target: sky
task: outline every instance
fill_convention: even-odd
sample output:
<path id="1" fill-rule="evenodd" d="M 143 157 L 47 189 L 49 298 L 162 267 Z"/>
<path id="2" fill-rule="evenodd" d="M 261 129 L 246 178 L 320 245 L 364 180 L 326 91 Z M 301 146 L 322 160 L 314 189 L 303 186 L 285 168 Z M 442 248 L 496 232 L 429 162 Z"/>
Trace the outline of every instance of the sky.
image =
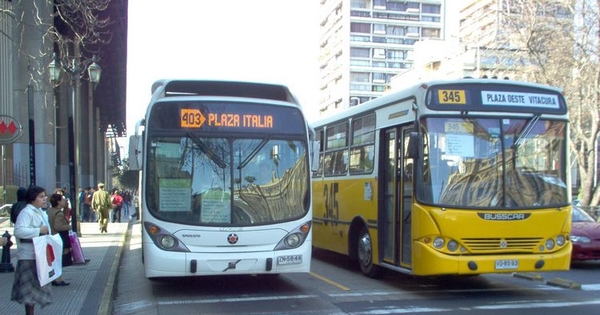
<path id="1" fill-rule="evenodd" d="M 319 0 L 240 0 L 218 1 L 192 0 L 129 0 L 128 14 L 127 77 L 127 124 L 128 136 L 134 133 L 136 123 L 142 119 L 151 96 L 151 86 L 157 79 L 209 79 L 254 81 L 287 85 L 299 100 L 309 120 L 317 115 L 318 92 L 319 16 Z"/>

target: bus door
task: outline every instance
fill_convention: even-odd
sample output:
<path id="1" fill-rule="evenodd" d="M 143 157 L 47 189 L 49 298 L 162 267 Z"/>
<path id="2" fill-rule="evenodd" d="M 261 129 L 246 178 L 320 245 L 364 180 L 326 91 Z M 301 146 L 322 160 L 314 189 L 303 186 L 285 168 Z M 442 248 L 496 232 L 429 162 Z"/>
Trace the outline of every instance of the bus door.
<path id="1" fill-rule="evenodd" d="M 411 264 L 411 247 L 412 243 L 411 232 L 411 212 L 413 169 L 413 160 L 404 157 L 407 151 L 409 135 L 413 127 L 395 127 L 384 130 L 382 136 L 382 145 L 380 175 L 382 179 L 381 186 L 382 203 L 380 204 L 378 225 L 379 233 L 379 249 L 383 256 L 383 261 L 392 265 L 410 268 Z"/>

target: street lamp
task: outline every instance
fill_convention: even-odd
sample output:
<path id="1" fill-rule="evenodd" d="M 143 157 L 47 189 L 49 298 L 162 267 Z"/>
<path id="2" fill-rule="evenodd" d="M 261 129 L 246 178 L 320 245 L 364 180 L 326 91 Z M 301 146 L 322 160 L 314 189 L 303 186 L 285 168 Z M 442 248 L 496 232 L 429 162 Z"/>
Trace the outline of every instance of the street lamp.
<path id="1" fill-rule="evenodd" d="M 78 215 L 78 202 L 77 189 L 81 183 L 79 179 L 80 173 L 76 175 L 76 167 L 81 167 L 80 158 L 80 144 L 78 140 L 81 135 L 81 124 L 76 110 L 80 107 L 79 100 L 79 89 L 80 81 L 86 70 L 87 70 L 90 83 L 97 84 L 100 79 L 102 68 L 96 63 L 97 59 L 95 54 L 92 59 L 84 61 L 80 66 L 76 58 L 73 58 L 71 65 L 65 65 L 56 58 L 56 54 L 53 54 L 53 59 L 48 66 L 50 78 L 53 82 L 58 82 L 62 71 L 64 71 L 70 75 L 71 79 L 71 104 L 68 117 L 69 159 L 69 173 L 70 187 L 69 192 L 72 202 L 72 210 L 71 221 L 73 231 L 79 234 Z"/>

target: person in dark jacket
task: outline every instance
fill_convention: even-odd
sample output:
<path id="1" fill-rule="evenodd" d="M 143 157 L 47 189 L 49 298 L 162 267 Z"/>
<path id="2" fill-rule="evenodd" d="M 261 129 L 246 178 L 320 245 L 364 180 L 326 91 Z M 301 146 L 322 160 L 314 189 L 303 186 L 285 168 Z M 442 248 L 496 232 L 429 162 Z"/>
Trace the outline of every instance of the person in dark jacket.
<path id="1" fill-rule="evenodd" d="M 17 197 L 17 202 L 11 206 L 10 219 L 13 224 L 16 223 L 17 217 L 20 211 L 27 205 L 27 201 L 25 200 L 25 196 L 27 189 L 23 187 L 19 187 L 16 193 Z"/>

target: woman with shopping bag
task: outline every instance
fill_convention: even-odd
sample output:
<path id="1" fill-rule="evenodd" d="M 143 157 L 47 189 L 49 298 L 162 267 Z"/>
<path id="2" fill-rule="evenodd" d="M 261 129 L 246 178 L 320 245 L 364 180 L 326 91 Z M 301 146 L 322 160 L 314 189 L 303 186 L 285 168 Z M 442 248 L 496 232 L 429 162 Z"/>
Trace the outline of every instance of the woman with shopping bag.
<path id="1" fill-rule="evenodd" d="M 35 304 L 44 307 L 52 303 L 51 289 L 49 285 L 41 286 L 38 277 L 35 256 L 35 251 L 32 239 L 39 236 L 47 235 L 51 232 L 47 215 L 41 208 L 47 204 L 48 198 L 44 189 L 38 186 L 31 185 L 27 190 L 25 197 L 27 204 L 24 209 L 20 212 L 17 218 L 14 229 L 14 234 L 17 244 L 17 255 L 18 261 L 14 276 L 14 280 L 11 295 L 11 300 L 25 305 L 26 315 L 33 315 Z"/>

